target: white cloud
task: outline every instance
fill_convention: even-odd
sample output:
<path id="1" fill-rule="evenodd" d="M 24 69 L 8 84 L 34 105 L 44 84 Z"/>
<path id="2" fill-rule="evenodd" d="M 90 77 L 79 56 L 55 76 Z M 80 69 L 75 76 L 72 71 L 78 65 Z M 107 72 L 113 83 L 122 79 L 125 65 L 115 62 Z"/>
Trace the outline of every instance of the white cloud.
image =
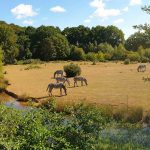
<path id="1" fill-rule="evenodd" d="M 91 19 L 87 19 L 83 21 L 86 23 L 90 23 L 91 21 Z"/>
<path id="2" fill-rule="evenodd" d="M 122 9 L 124 12 L 128 12 L 129 11 L 129 7 L 128 6 Z"/>
<path id="3" fill-rule="evenodd" d="M 94 0 L 90 2 L 90 6 L 92 7 L 99 8 L 104 8 L 105 7 L 105 3 L 104 5 L 103 0 Z"/>
<path id="4" fill-rule="evenodd" d="M 113 16 L 117 16 L 121 14 L 121 11 L 118 9 L 106 9 L 105 6 L 105 2 L 104 4 L 103 0 L 92 0 L 90 4 L 90 6 L 96 8 L 95 12 L 91 15 L 90 14 L 90 18 L 99 17 L 103 19 L 108 19 L 108 18 Z"/>
<path id="5" fill-rule="evenodd" d="M 33 25 L 33 20 L 25 20 L 24 19 L 23 24 L 28 25 Z"/>
<path id="6" fill-rule="evenodd" d="M 50 12 L 51 11 L 55 13 L 62 13 L 66 11 L 63 7 L 59 6 L 55 6 L 55 7 L 50 8 Z"/>
<path id="7" fill-rule="evenodd" d="M 124 20 L 125 19 L 121 18 L 116 20 L 112 23 L 116 24 L 120 24 L 124 22 Z"/>
<path id="8" fill-rule="evenodd" d="M 133 5 L 131 6 L 136 5 L 141 5 L 142 4 L 142 0 L 130 0 L 130 5 Z"/>
<path id="9" fill-rule="evenodd" d="M 38 13 L 34 11 L 32 7 L 32 5 L 19 4 L 19 5 L 12 9 L 11 10 L 12 14 L 18 19 L 30 17 L 36 16 L 37 14 Z"/>

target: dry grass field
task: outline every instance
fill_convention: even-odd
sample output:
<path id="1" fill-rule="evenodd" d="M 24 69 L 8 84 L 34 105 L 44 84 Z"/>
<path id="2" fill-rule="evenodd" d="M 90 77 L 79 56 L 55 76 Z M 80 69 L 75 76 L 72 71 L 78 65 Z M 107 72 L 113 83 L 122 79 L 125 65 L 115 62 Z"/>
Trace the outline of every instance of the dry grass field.
<path id="1" fill-rule="evenodd" d="M 73 81 L 71 78 L 71 86 L 67 88 L 68 94 L 67 96 L 59 97 L 59 90 L 54 90 L 53 93 L 57 98 L 57 102 L 60 104 L 68 104 L 78 102 L 80 101 L 89 103 L 93 103 L 98 105 L 102 104 L 123 105 L 129 104 L 129 106 L 141 106 L 147 109 L 150 109 L 150 82 L 148 81 L 145 82 L 142 78 L 145 77 L 150 77 L 150 64 L 147 65 L 147 71 L 143 73 L 138 73 L 136 69 L 137 69 L 138 64 L 125 65 L 121 63 L 98 63 L 95 65 L 91 65 L 91 62 L 75 62 L 79 64 L 82 70 L 82 74 L 81 75 L 86 77 L 88 81 L 88 86 L 78 87 L 73 88 Z M 12 91 L 20 95 L 26 95 L 34 97 L 40 98 L 48 96 L 46 89 L 48 84 L 55 81 L 53 78 L 53 74 L 55 70 L 59 69 L 63 69 L 63 66 L 69 62 L 62 62 L 58 63 L 50 62 L 52 63 L 41 64 L 37 65 L 42 69 L 36 69 L 24 70 L 28 65 L 15 65 L 5 66 L 4 70 L 8 72 L 5 76 L 11 84 L 8 88 L 8 90 Z"/>

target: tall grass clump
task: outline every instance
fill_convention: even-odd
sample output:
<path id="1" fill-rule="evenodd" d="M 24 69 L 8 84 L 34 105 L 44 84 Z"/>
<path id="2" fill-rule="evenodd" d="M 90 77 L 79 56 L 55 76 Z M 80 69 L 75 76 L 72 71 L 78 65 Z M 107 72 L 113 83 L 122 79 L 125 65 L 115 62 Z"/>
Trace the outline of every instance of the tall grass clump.
<path id="1" fill-rule="evenodd" d="M 26 70 L 37 69 L 41 69 L 41 67 L 37 65 L 30 65 L 28 66 L 23 70 Z"/>
<path id="2" fill-rule="evenodd" d="M 64 66 L 64 70 L 65 72 L 67 77 L 72 77 L 79 76 L 81 73 L 81 69 L 79 65 L 72 63 L 68 64 L 70 65 L 66 65 Z"/>
<path id="3" fill-rule="evenodd" d="M 130 64 L 130 59 L 128 58 L 124 60 L 124 64 L 126 65 Z"/>

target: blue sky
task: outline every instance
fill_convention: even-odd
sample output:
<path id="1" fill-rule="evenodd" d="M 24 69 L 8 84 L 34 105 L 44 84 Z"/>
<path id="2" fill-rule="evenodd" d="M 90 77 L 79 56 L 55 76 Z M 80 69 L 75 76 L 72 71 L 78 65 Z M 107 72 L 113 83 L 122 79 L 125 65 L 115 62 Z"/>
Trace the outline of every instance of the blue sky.
<path id="1" fill-rule="evenodd" d="M 14 23 L 22 26 L 26 26 L 31 25 L 37 27 L 41 25 L 49 25 L 58 26 L 62 29 L 68 26 L 70 27 L 73 26 L 84 25 L 90 27 L 98 25 L 102 25 L 105 26 L 110 25 L 114 25 L 122 29 L 125 34 L 126 39 L 130 35 L 136 31 L 131 26 L 147 22 L 148 24 L 150 21 L 150 15 L 147 14 L 141 11 L 141 6 L 150 5 L 150 0 L 0 0 L 0 20 L 6 21 L 8 23 Z"/>

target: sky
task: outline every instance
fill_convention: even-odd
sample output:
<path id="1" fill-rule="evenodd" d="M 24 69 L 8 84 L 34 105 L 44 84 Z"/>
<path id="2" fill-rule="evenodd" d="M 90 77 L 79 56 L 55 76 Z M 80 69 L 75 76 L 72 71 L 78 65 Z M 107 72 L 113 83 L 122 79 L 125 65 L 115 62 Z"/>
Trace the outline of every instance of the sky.
<path id="1" fill-rule="evenodd" d="M 150 5 L 150 0 L 0 0 L 0 20 L 6 21 L 8 23 L 13 23 L 22 26 L 27 26 L 32 25 L 30 26 L 38 27 L 42 25 L 58 26 L 62 30 L 66 27 L 71 27 L 75 26 L 82 25 L 89 27 L 93 27 L 99 25 L 103 26 L 114 25 L 116 26 L 124 32 L 126 38 L 137 31 L 133 27 L 133 25 L 143 24 L 147 22 L 148 24 L 150 21 L 150 16 L 141 10 L 141 7 L 145 5 Z"/>

